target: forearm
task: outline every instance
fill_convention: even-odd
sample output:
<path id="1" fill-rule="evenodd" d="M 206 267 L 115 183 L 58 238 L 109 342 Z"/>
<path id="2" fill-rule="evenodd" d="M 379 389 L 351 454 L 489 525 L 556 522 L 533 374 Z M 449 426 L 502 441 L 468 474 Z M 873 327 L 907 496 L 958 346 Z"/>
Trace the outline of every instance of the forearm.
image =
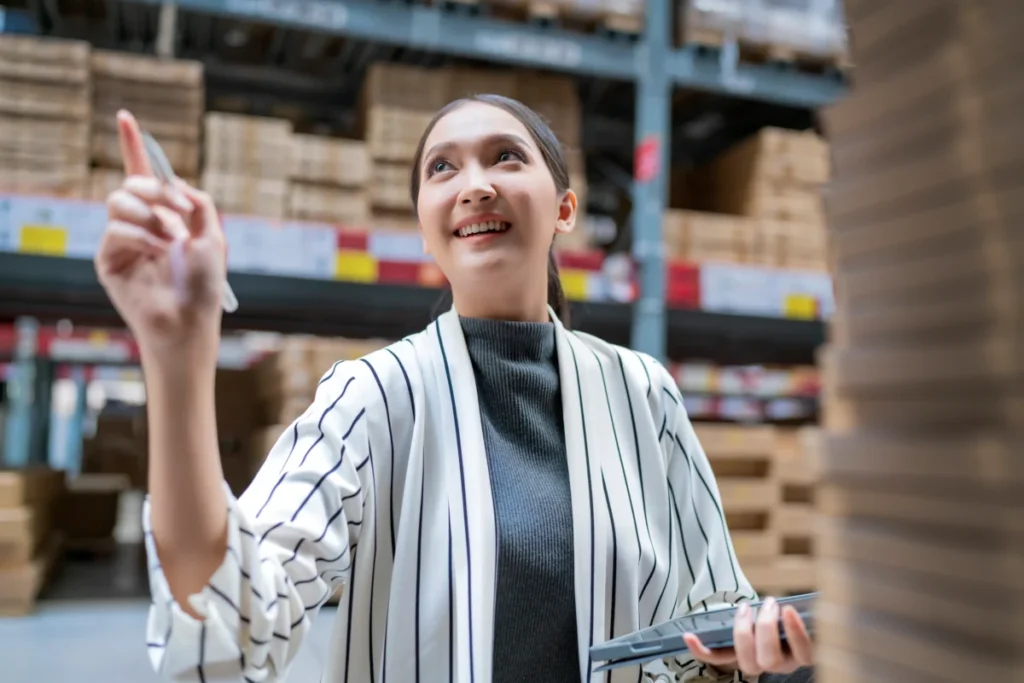
<path id="1" fill-rule="evenodd" d="M 216 366 L 216 348 L 181 348 L 175 355 L 164 354 L 159 358 L 142 357 L 147 386 L 149 446 L 149 488 L 153 536 L 171 592 L 183 609 L 190 610 L 186 597 L 200 590 L 223 560 L 226 547 L 227 509 L 217 435 L 214 393 Z"/>

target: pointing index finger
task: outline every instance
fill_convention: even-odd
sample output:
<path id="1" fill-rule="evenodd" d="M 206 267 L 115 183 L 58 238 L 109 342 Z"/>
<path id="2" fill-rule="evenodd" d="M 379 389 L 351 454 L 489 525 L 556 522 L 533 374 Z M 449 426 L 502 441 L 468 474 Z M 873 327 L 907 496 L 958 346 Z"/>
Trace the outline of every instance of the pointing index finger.
<path id="1" fill-rule="evenodd" d="M 119 142 L 126 176 L 138 175 L 151 176 L 153 172 L 146 153 L 139 126 L 133 115 L 124 109 L 117 113 L 117 122 Z"/>

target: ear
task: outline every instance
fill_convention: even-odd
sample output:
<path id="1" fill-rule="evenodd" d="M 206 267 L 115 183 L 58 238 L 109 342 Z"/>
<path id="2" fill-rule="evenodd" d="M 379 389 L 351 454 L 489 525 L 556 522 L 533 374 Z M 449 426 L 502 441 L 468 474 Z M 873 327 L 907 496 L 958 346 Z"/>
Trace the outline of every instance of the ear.
<path id="1" fill-rule="evenodd" d="M 555 234 L 561 234 L 572 232 L 575 227 L 578 207 L 578 197 L 572 189 L 566 191 L 561 200 L 558 211 L 558 216 L 555 227 Z"/>

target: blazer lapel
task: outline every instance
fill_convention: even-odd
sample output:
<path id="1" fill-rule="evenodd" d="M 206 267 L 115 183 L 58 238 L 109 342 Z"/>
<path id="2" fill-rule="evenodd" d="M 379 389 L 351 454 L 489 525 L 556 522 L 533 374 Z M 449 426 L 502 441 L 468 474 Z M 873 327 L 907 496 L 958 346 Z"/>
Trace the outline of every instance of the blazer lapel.
<path id="1" fill-rule="evenodd" d="M 602 485 L 602 459 L 612 436 L 609 428 L 607 410 L 601 411 L 604 406 L 604 390 L 597 362 L 588 346 L 563 327 L 552 310 L 551 315 L 556 324 L 557 347 L 573 514 L 575 579 L 575 591 L 581 682 L 591 681 L 591 664 L 589 650 L 592 644 L 605 640 L 606 605 L 604 591 L 607 561 L 607 514 Z"/>
<path id="2" fill-rule="evenodd" d="M 456 636 L 459 652 L 456 681 L 470 683 L 490 683 L 492 675 L 493 634 L 497 552 L 494 512 L 474 373 L 457 313 L 453 309 L 438 318 L 430 331 L 434 350 L 432 361 L 435 369 L 439 423 L 434 426 L 440 438 L 440 455 L 444 459 L 449 506 L 456 610 Z"/>

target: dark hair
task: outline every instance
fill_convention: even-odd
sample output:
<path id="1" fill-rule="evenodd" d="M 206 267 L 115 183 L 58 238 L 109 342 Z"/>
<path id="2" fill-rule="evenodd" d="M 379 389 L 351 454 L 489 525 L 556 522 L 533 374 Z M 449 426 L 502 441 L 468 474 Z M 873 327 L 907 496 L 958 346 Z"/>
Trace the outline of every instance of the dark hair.
<path id="1" fill-rule="evenodd" d="M 420 169 L 426 141 L 437 122 L 456 109 L 473 102 L 487 104 L 503 110 L 515 117 L 528 131 L 539 149 L 545 163 L 553 178 L 557 191 L 562 194 L 570 188 L 569 172 L 560 143 L 549 125 L 533 110 L 519 101 L 496 94 L 478 94 L 452 101 L 436 113 L 424 131 L 419 141 L 414 157 L 410 181 L 410 193 L 413 205 L 417 206 L 420 187 Z M 570 310 L 562 288 L 555 253 L 551 251 L 548 258 L 548 303 L 555 311 L 564 325 L 568 326 Z"/>

